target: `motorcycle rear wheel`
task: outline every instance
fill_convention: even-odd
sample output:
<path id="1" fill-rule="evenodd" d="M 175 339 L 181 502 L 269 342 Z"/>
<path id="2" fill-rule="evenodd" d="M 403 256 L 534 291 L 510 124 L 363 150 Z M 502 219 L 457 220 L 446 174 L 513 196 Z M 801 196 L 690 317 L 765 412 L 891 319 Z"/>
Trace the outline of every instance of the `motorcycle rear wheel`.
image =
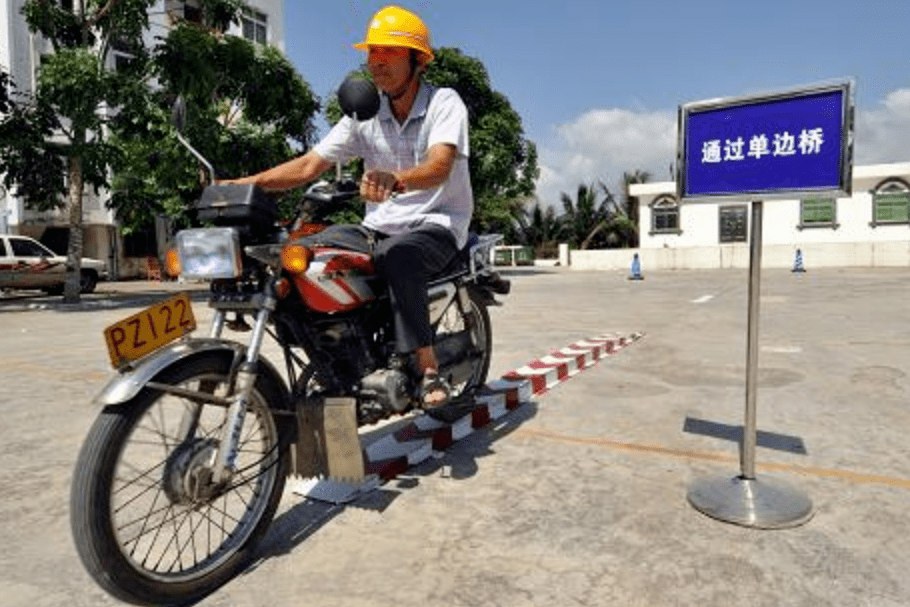
<path id="1" fill-rule="evenodd" d="M 177 429 L 193 419 L 197 404 L 173 394 L 148 388 L 126 403 L 105 408 L 94 423 L 80 453 L 75 470 L 71 493 L 71 525 L 76 548 L 85 567 L 100 587 L 122 600 L 138 604 L 168 605 L 189 603 L 204 597 L 232 578 L 245 566 L 270 523 L 281 498 L 289 465 L 287 453 L 280 450 L 292 428 L 276 420 L 270 407 L 284 401 L 281 388 L 260 375 L 254 386 L 242 429 L 236 471 L 227 485 L 213 495 L 202 495 L 194 488 L 214 454 L 226 411 L 225 407 L 207 404 L 198 407 L 198 419 L 184 438 Z M 170 368 L 156 378 L 157 382 L 225 396 L 231 358 L 214 352 Z"/>
<path id="2" fill-rule="evenodd" d="M 436 333 L 435 338 L 437 342 L 443 340 L 446 335 L 469 331 L 473 342 L 475 351 L 472 357 L 472 368 L 468 378 L 464 381 L 455 383 L 451 386 L 453 399 L 457 399 L 483 386 L 486 381 L 491 361 L 492 349 L 492 332 L 489 312 L 483 298 L 472 289 L 468 289 L 470 308 L 463 314 L 455 302 L 449 306 L 435 328 Z"/>

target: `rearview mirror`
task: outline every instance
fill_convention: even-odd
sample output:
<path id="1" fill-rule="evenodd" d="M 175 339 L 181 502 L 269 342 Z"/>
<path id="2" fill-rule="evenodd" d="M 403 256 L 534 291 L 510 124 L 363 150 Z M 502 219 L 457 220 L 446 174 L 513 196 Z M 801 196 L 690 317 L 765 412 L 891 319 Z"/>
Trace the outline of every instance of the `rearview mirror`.
<path id="1" fill-rule="evenodd" d="M 372 119 L 378 112 L 380 105 L 380 98 L 376 86 L 370 81 L 360 76 L 353 75 L 346 78 L 338 90 L 338 97 L 341 108 L 344 114 L 356 120 L 361 121 Z"/>

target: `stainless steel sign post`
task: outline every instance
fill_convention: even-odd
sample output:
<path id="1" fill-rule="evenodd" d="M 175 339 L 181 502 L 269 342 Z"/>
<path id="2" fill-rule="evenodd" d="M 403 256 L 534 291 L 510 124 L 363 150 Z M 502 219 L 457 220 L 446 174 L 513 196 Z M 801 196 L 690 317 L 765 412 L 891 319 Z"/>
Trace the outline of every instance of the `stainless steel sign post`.
<path id="1" fill-rule="evenodd" d="M 739 475 L 701 478 L 690 485 L 687 497 L 694 508 L 713 518 L 743 526 L 768 529 L 792 527 L 805 523 L 814 514 L 811 499 L 801 491 L 777 479 L 757 478 L 755 470 L 758 343 L 763 200 L 799 197 L 804 194 L 850 196 L 852 190 L 853 94 L 851 81 L 799 88 L 779 93 L 690 103 L 679 107 L 678 196 L 685 203 L 750 198 L 751 213 L 745 420 L 740 450 L 741 470 Z"/>

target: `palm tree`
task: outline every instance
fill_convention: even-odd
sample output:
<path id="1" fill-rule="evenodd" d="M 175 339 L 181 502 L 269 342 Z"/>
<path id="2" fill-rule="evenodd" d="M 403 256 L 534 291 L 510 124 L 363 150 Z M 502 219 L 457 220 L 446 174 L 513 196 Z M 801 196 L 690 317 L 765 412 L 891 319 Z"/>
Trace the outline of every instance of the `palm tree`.
<path id="1" fill-rule="evenodd" d="M 593 185 L 579 184 L 575 202 L 566 194 L 562 192 L 561 199 L 565 212 L 563 219 L 567 230 L 567 235 L 572 245 L 580 249 L 597 248 L 616 248 L 627 246 L 636 231 L 636 226 L 622 209 L 613 194 L 603 182 L 597 183 L 604 197 L 598 204 L 596 191 Z"/>
<path id="2" fill-rule="evenodd" d="M 556 251 L 556 246 L 564 231 L 562 219 L 556 216 L 555 209 L 551 206 L 542 207 L 539 201 L 531 207 L 524 206 L 521 211 L 515 218 L 510 240 L 534 248 L 535 256 L 539 258 L 552 257 Z"/>
<path id="3" fill-rule="evenodd" d="M 568 238 L 572 246 L 576 248 L 587 239 L 588 235 L 598 222 L 596 216 L 596 196 L 593 185 L 583 184 L 578 185 L 575 201 L 566 193 L 562 191 L 560 198 L 564 209 L 563 222 L 566 228 Z"/>

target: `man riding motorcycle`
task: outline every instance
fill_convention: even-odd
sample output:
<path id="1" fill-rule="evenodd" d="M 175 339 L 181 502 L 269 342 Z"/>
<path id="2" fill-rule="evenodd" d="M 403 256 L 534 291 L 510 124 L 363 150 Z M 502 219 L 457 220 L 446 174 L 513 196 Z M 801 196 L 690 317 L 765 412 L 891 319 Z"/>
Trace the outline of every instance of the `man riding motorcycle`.
<path id="1" fill-rule="evenodd" d="M 363 123 L 345 116 L 320 143 L 304 155 L 257 174 L 227 182 L 253 184 L 268 191 L 279 191 L 298 187 L 312 181 L 335 164 L 356 157 L 364 158 L 365 172 L 360 184 L 360 194 L 367 202 L 365 218 L 360 226 L 332 226 L 319 238 L 357 242 L 374 252 L 376 267 L 389 286 L 395 321 L 397 351 L 404 355 L 413 353 L 417 375 L 421 378 L 423 404 L 427 409 L 447 404 L 451 388 L 440 375 L 429 322 L 427 288 L 430 277 L 443 270 L 466 244 L 473 203 L 468 166 L 468 111 L 458 94 L 453 89 L 432 87 L 421 78 L 428 63 L 433 60 L 429 29 L 418 16 L 395 5 L 378 10 L 368 25 L 365 40 L 353 46 L 366 51 L 368 68 L 382 94 L 379 114 Z"/>

